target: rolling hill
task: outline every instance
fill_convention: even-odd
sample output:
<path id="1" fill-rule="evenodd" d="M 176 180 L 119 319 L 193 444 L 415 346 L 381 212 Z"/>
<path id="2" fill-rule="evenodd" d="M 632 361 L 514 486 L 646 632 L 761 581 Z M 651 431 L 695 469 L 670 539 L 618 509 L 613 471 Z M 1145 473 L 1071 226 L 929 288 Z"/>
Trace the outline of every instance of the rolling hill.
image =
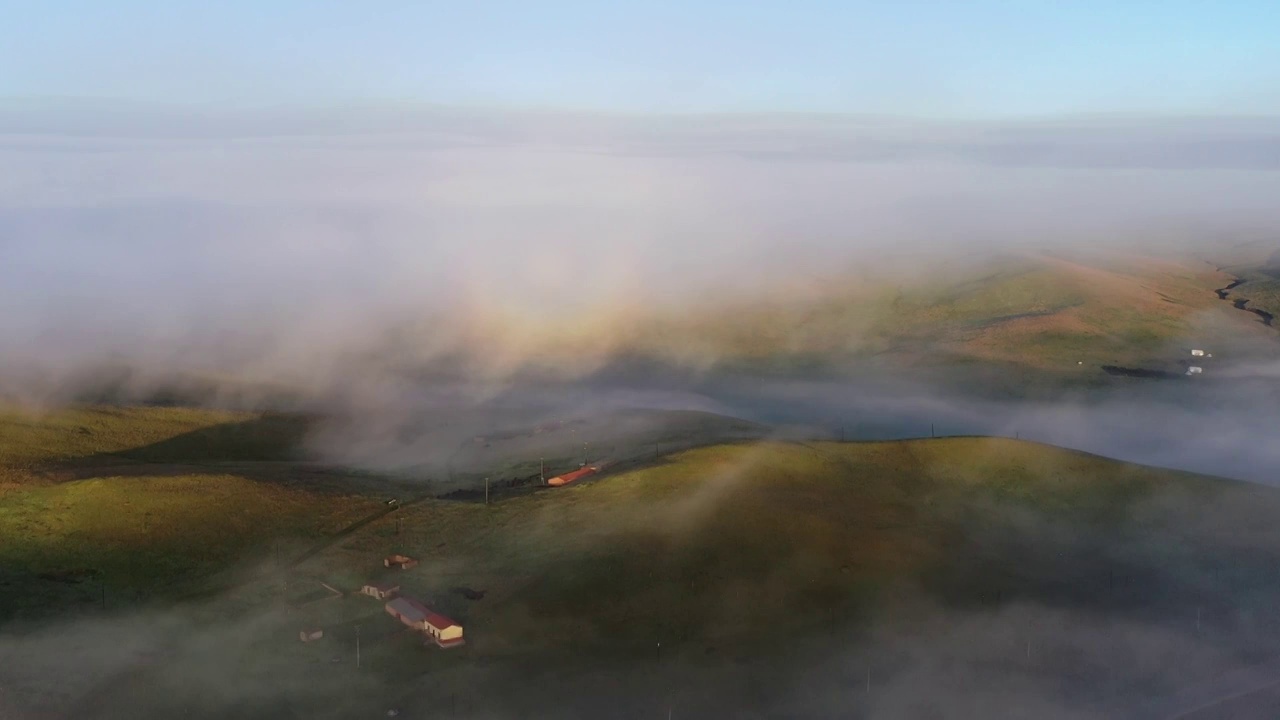
<path id="1" fill-rule="evenodd" d="M 753 441 L 691 449 L 562 488 L 499 497 L 492 503 L 412 496 L 413 486 L 287 461 L 297 436 L 257 417 L 188 410 L 88 408 L 35 417 L 10 415 L 2 426 L 7 483 L 0 495 L 0 567 L 5 568 L 6 617 L 36 624 L 109 623 L 116 614 L 201 612 L 182 633 L 154 638 L 176 655 L 163 672 L 146 670 L 147 682 L 115 682 L 92 702 L 109 718 L 147 710 L 218 716 L 230 701 L 198 692 L 211 650 L 236 660 L 220 681 L 235 687 L 265 673 L 277 679 L 265 696 L 234 700 L 259 707 L 282 702 L 298 715 L 340 716 L 394 702 L 424 712 L 448 696 L 465 697 L 473 714 L 537 714 L 555 706 L 566 716 L 598 715 L 603 697 L 651 698 L 659 685 L 696 714 L 734 702 L 795 703 L 815 664 L 830 669 L 873 650 L 885 679 L 911 676 L 909 656 L 879 636 L 938 624 L 945 631 L 980 621 L 1009 630 L 1009 613 L 1029 612 L 1036 625 L 1036 663 L 1022 661 L 1022 634 L 1010 650 L 989 641 L 944 647 L 966 671 L 1032 683 L 1055 703 L 1116 706 L 1169 692 L 1233 658 L 1262 657 L 1280 636 L 1280 623 L 1272 619 L 1280 562 L 1280 493 L 1260 486 L 1141 467 L 1032 443 L 978 437 L 875 443 Z M 376 602 L 356 597 L 286 611 L 275 599 L 281 578 L 298 587 L 321 580 L 347 591 L 385 573 L 379 559 L 392 551 L 420 558 L 417 569 L 394 575 L 406 593 L 425 599 L 466 624 L 466 649 L 434 654 L 402 639 Z M 320 661 L 334 653 L 350 658 L 356 623 L 364 626 L 363 673 Z M 1215 634 L 1170 659 L 1168 643 L 1190 643 L 1187 617 L 1202 616 Z M 313 648 L 296 642 L 300 622 L 326 626 L 327 644 Z M 272 556 L 279 541 L 291 558 L 310 545 L 319 550 L 284 574 Z M 1080 629 L 1100 623 L 1126 628 L 1078 647 Z M 410 502 L 386 515 L 381 503 L 390 487 Z M 870 712 L 867 697 L 846 697 L 841 708 Z M 108 612 L 98 609 L 98 582 L 107 583 Z M 1093 672 L 1108 673 L 1108 685 L 1089 681 Z M 67 691 L 72 707 L 90 695 Z M 813 707 L 783 714 L 824 716 Z M 930 717 L 923 709 L 890 716 Z M 1158 633 L 1162 644 L 1134 639 Z M 103 452 L 125 464 L 102 464 Z"/>
<path id="2" fill-rule="evenodd" d="M 1027 253 L 986 257 L 955 266 L 923 264 L 913 272 L 879 276 L 830 274 L 801 286 L 762 291 L 756 300 L 725 300 L 637 327 L 625 351 L 710 368 L 782 374 L 906 372 L 973 374 L 984 380 L 969 385 L 1010 394 L 1036 389 L 1097 384 L 1105 380 L 1099 368 L 1106 365 L 1180 371 L 1188 347 L 1217 347 L 1225 357 L 1257 359 L 1276 352 L 1276 336 L 1214 294 L 1233 277 L 1200 260 L 1079 251 L 1069 254 Z"/>

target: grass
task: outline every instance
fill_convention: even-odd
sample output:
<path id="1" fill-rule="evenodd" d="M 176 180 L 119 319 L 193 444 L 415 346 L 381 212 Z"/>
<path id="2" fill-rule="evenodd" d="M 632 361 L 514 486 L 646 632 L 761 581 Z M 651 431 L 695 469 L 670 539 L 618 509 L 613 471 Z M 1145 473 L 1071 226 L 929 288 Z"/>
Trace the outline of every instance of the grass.
<path id="1" fill-rule="evenodd" d="M 410 552 L 433 570 L 407 575 L 423 595 L 439 598 L 487 630 L 476 643 L 483 649 L 599 644 L 624 651 L 647 642 L 657 621 L 675 638 L 748 638 L 752 628 L 777 616 L 823 621 L 862 617 L 888 587 L 920 584 L 954 560 L 949 545 L 1010 507 L 1081 527 L 1121 528 L 1146 498 L 1209 494 L 1239 485 L 1144 468 L 1048 447 L 999 439 L 962 438 L 890 443 L 743 443 L 682 452 L 656 464 L 559 489 L 507 497 L 491 505 L 432 499 L 400 510 L 401 533 L 390 517 L 373 523 L 307 563 L 308 571 L 357 587 L 390 551 Z M 229 471 L 224 459 L 288 457 L 297 426 L 281 419 L 168 408 L 87 408 L 24 419 L 8 416 L 4 460 L 9 474 L 37 473 L 47 463 L 86 464 L 87 477 L 69 482 L 17 482 L 0 495 L 0 561 L 12 583 L 45 575 L 38 587 L 82 602 L 91 601 L 83 570 L 127 597 L 168 597 L 267 556 L 276 540 L 301 548 L 380 508 L 381 495 L 353 482 L 346 490 L 279 481 L 272 475 Z M 506 601 L 474 604 L 450 595 L 453 585 L 481 587 Z M 118 475 L 119 465 L 98 465 L 101 455 L 148 460 L 139 472 Z M 10 613 L 31 611 L 41 592 L 10 597 Z"/>
<path id="2" fill-rule="evenodd" d="M 918 276 L 902 282 L 872 278 L 846 286 L 832 285 L 808 295 L 730 307 L 705 308 L 701 314 L 671 318 L 634 334 L 643 352 L 660 356 L 676 345 L 685 359 L 703 357 L 707 362 L 734 368 L 767 371 L 833 371 L 856 362 L 858 367 L 926 368 L 968 363 L 997 363 L 1016 369 L 1028 381 L 1056 385 L 1086 383 L 1100 365 L 1169 366 L 1170 348 L 1202 338 L 1201 317 L 1221 311 L 1215 326 L 1248 334 L 1246 318 L 1233 317 L 1213 292 L 1227 282 L 1225 275 L 1198 261 L 1164 262 L 1148 258 L 1029 255 L 987 263 L 978 269 L 921 268 Z"/>
<path id="3" fill-rule="evenodd" d="M 28 468 L 38 464 L 134 450 L 188 433 L 250 419 L 250 414 L 186 408 L 134 407 L 116 407 L 98 406 L 38 413 L 10 409 L 0 412 L 0 465 L 9 468 Z"/>
<path id="4" fill-rule="evenodd" d="M 35 415 L 9 411 L 0 417 L 0 472 L 0 567 L 5 568 L 0 582 L 23 590 L 1 594 L 0 617 L 44 613 L 63 601 L 75 606 L 99 600 L 101 583 L 110 588 L 113 602 L 165 596 L 194 588 L 250 558 L 269 556 L 267 545 L 282 540 L 290 547 L 331 533 L 380 504 L 356 491 L 339 492 L 271 479 L 267 473 L 231 474 L 219 464 L 228 461 L 271 460 L 291 456 L 302 433 L 298 419 L 183 408 L 129 407 L 89 407 Z M 84 479 L 56 483 L 57 473 L 73 470 Z"/>
<path id="5" fill-rule="evenodd" d="M 330 537 L 337 542 L 287 575 L 297 595 L 316 589 L 315 579 L 350 590 L 390 574 L 412 595 L 463 621 L 469 644 L 449 653 L 422 649 L 369 598 L 327 600 L 287 613 L 277 603 L 279 574 L 219 597 L 192 627 L 204 640 L 178 659 L 203 678 L 209 669 L 207 644 L 227 627 L 241 628 L 218 648 L 247 678 L 261 675 L 312 715 L 366 713 L 412 696 L 427 699 L 473 690 L 475 676 L 508 678 L 502 698 L 533 692 L 535 671 L 560 677 L 650 660 L 657 642 L 673 668 L 745 667 L 742 663 L 836 649 L 876 620 L 915 618 L 920 604 L 991 609 L 1023 599 L 1102 614 L 1133 613 L 1144 625 L 1185 616 L 1207 603 L 1204 567 L 1213 567 L 1215 586 L 1249 617 L 1266 617 L 1275 601 L 1274 570 L 1280 557 L 1279 497 L 1268 488 L 1127 464 L 1033 443 L 991 438 L 955 438 L 873 443 L 746 442 L 681 451 L 657 462 L 561 488 L 507 496 L 490 505 L 428 498 L 340 538 L 337 531 L 382 506 L 357 483 L 342 491 L 228 472 L 222 459 L 267 456 L 289 449 L 233 428 L 254 427 L 255 417 L 138 408 L 115 411 L 73 410 L 29 422 L 7 449 L 11 473 L 36 473 L 43 463 L 85 463 L 91 477 L 65 482 L 19 482 L 0 495 L 0 619 L 97 612 L 102 580 L 111 611 L 153 607 L 271 564 L 273 543 L 281 540 L 291 552 Z M 196 702 L 159 690 L 183 675 L 157 671 L 126 683 L 108 682 L 100 703 L 131 709 Z M 103 453 L 136 456 L 164 447 L 158 474 L 116 475 L 93 460 Z M 423 561 L 409 572 L 386 571 L 379 560 L 390 552 L 405 552 Z M 356 624 L 362 627 L 364 674 L 349 672 Z M 313 646 L 296 641 L 299 626 L 323 625 L 327 637 Z M 91 444 L 78 431 L 88 417 L 98 420 Z M 467 600 L 456 588 L 485 591 L 483 600 Z M 1260 625 L 1249 627 L 1259 643 L 1273 642 Z M 1124 590 L 1109 590 L 1110 577 L 1122 577 Z"/>
<path id="6" fill-rule="evenodd" d="M 486 506 L 431 501 L 406 511 L 403 535 L 372 529 L 318 562 L 332 572 L 358 573 L 395 548 L 423 558 L 426 570 L 401 575 L 409 592 L 440 601 L 477 628 L 471 651 L 499 655 L 512 652 L 635 652 L 653 642 L 656 632 L 673 647 L 750 645 L 763 624 L 797 633 L 866 619 L 882 608 L 884 595 L 905 587 L 928 587 L 970 565 L 966 542 L 982 537 L 1012 513 L 1024 513 L 1081 532 L 1124 533 L 1128 527 L 1155 534 L 1191 532 L 1178 523 L 1227 495 L 1255 498 L 1259 508 L 1280 509 L 1275 494 L 1239 484 L 1124 464 L 1093 456 L 1012 440 L 961 438 L 889 443 L 755 444 L 711 447 L 680 454 L 667 463 Z M 1045 558 L 1038 551 L 1033 558 L 995 557 L 1001 575 L 1033 577 L 1081 572 L 1079 557 Z M 935 591 L 949 601 L 979 596 L 984 588 L 959 581 Z M 486 589 L 493 600 L 470 604 L 449 594 L 455 584 Z M 1050 555 L 1060 550 L 1051 537 L 1028 534 L 1024 542 Z M 1189 542 L 1208 544 L 1225 528 L 1200 525 Z M 1147 509 L 1157 498 L 1177 511 L 1153 520 Z M 1009 584 L 1007 597 L 1044 590 L 1030 582 Z"/>

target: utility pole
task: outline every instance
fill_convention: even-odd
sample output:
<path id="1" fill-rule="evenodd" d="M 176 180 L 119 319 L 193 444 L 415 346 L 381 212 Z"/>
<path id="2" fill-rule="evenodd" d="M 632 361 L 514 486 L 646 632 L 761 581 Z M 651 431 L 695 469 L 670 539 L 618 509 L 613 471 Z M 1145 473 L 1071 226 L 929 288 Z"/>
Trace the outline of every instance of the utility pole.
<path id="1" fill-rule="evenodd" d="M 489 503 L 489 479 L 487 476 L 485 479 L 485 504 L 488 505 Z"/>
<path id="2" fill-rule="evenodd" d="M 356 666 L 358 670 L 361 664 L 360 643 L 360 624 L 355 625 L 356 637 Z"/>
<path id="3" fill-rule="evenodd" d="M 545 470 L 545 458 L 540 458 L 540 481 L 542 485 L 546 485 Z"/>

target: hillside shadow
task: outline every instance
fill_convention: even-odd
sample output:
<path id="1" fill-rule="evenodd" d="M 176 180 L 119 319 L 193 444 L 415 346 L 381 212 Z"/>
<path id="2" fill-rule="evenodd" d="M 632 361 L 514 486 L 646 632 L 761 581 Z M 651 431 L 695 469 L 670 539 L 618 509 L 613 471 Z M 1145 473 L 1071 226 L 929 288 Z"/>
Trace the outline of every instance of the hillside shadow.
<path id="1" fill-rule="evenodd" d="M 292 414 L 272 414 L 240 422 L 216 425 L 182 434 L 165 440 L 113 454 L 126 459 L 152 463 L 181 462 L 267 462 L 297 461 L 303 459 L 302 445 L 314 424 L 314 420 L 308 416 Z"/>
<path id="2" fill-rule="evenodd" d="M 372 478 L 345 468 L 308 462 L 303 444 L 315 423 L 315 418 L 296 414 L 271 414 L 244 421 L 221 424 L 195 430 L 153 443 L 119 451 L 99 453 L 43 465 L 38 471 L 56 483 L 105 477 L 172 477 L 192 475 L 230 474 L 256 481 L 290 485 L 304 485 L 310 490 L 352 491 L 355 485 L 375 481 L 384 486 L 383 478 Z"/>

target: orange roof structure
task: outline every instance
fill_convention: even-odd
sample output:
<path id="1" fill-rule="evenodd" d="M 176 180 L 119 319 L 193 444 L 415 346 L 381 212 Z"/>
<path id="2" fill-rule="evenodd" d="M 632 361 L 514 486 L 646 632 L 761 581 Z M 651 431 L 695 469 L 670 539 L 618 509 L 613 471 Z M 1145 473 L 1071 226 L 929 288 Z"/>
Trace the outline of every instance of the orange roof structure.
<path id="1" fill-rule="evenodd" d="M 428 609 L 426 614 L 425 621 L 431 626 L 438 630 L 442 630 L 451 627 L 461 627 L 460 624 L 447 617 Z"/>
<path id="2" fill-rule="evenodd" d="M 547 484 L 551 486 L 560 486 L 571 483 L 577 480 L 595 473 L 599 469 L 593 466 L 588 466 L 548 479 Z"/>

